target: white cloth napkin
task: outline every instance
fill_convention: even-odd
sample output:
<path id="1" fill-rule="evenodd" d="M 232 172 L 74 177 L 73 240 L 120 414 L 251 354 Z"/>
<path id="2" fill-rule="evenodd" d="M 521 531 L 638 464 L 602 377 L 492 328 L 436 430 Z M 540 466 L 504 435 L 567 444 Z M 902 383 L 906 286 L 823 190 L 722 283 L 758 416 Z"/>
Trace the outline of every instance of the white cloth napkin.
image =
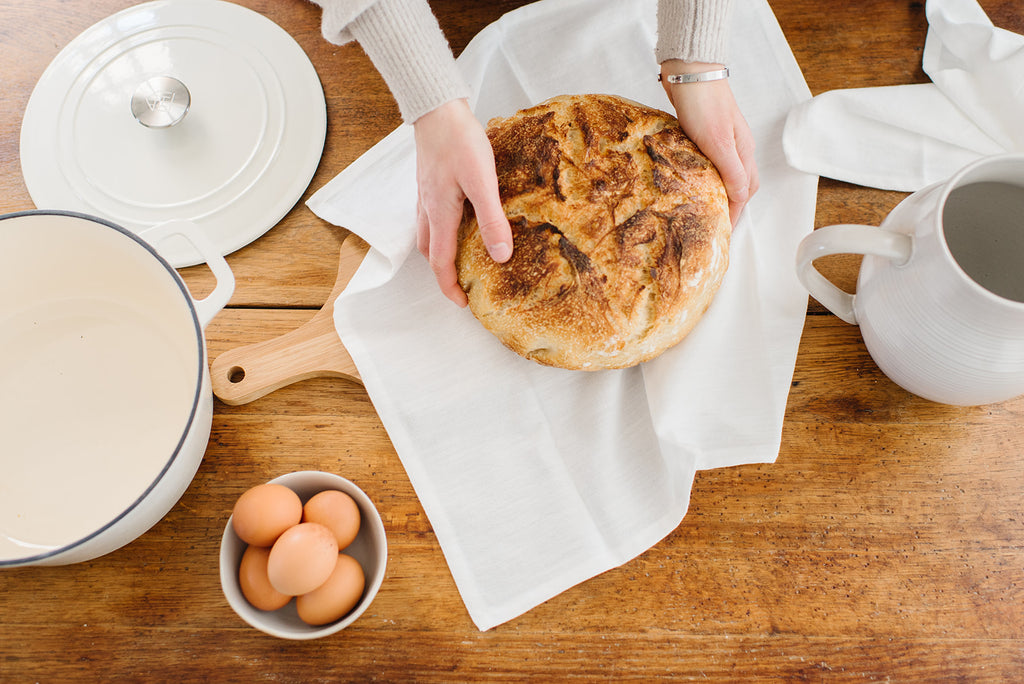
<path id="1" fill-rule="evenodd" d="M 440 294 L 426 260 L 415 250 L 415 165 L 411 127 L 400 127 L 315 194 L 307 204 L 318 216 L 360 234 L 374 248 L 335 305 L 335 322 L 429 518 L 471 618 L 482 631 L 510 619 L 582 581 L 636 557 L 672 531 L 686 514 L 694 473 L 699 469 L 775 460 L 778 452 L 782 422 L 808 299 L 791 267 L 797 243 L 813 228 L 817 178 L 790 169 L 782 156 L 781 135 L 786 112 L 811 95 L 766 1 L 746 2 L 733 27 L 733 88 L 757 138 L 762 186 L 733 234 L 730 269 L 709 311 L 685 342 L 644 366 L 620 371 L 575 372 L 543 367 L 509 352 L 466 311 L 451 304 Z M 476 91 L 473 107 L 481 120 L 515 111 L 561 93 L 612 92 L 665 110 L 671 108 L 657 80 L 655 0 L 543 0 L 510 13 L 475 37 L 457 61 Z"/>
<path id="2" fill-rule="evenodd" d="M 784 148 L 789 163 L 801 170 L 870 187 L 911 192 L 946 178 L 981 156 L 1024 150 L 1024 36 L 994 27 L 975 0 L 927 0 L 926 13 L 929 24 L 922 65 L 932 83 L 828 91 L 796 107 L 788 118 L 784 135 Z"/>

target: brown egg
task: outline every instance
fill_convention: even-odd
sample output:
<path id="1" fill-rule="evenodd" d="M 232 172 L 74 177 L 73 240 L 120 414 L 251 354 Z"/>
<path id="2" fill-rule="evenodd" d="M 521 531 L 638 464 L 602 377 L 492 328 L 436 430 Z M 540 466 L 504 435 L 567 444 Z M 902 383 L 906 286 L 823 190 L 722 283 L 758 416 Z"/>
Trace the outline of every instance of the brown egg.
<path id="1" fill-rule="evenodd" d="M 239 571 L 239 581 L 241 590 L 246 599 L 257 609 L 267 611 L 276 610 L 284 606 L 291 600 L 291 596 L 277 591 L 270 583 L 267 570 L 270 549 L 266 547 L 260 547 L 250 545 L 246 549 L 240 562 Z"/>
<path id="2" fill-rule="evenodd" d="M 302 511 L 302 503 L 297 494 L 287 487 L 279 484 L 269 483 L 252 487 L 241 495 L 235 504 L 232 515 L 232 526 L 236 534 L 248 544 L 257 546 L 270 547 L 283 532 L 301 521 Z"/>
<path id="3" fill-rule="evenodd" d="M 360 601 L 365 585 L 365 576 L 360 564 L 353 558 L 345 554 L 339 554 L 335 568 L 325 583 L 311 592 L 296 597 L 296 606 L 300 619 L 311 625 L 322 625 L 338 620 L 350 612 Z"/>
<path id="4" fill-rule="evenodd" d="M 276 541 L 270 551 L 267 570 L 270 583 L 279 592 L 295 596 L 307 593 L 315 589 L 325 582 L 332 572 L 337 562 L 338 546 L 333 533 L 326 527 L 317 523 L 301 523 L 287 529 Z"/>
<path id="5" fill-rule="evenodd" d="M 303 520 L 307 522 L 317 522 L 329 528 L 334 533 L 340 550 L 350 545 L 357 535 L 360 527 L 361 518 L 358 504 L 346 493 L 336 490 L 325 490 L 315 495 L 307 501 L 303 509 Z"/>

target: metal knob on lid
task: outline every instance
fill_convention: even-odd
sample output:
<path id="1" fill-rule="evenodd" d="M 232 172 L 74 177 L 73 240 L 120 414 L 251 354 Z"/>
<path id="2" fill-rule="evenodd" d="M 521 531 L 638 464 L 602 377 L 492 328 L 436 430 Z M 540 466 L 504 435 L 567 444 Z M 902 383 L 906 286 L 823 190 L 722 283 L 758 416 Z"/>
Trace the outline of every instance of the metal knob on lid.
<path id="1" fill-rule="evenodd" d="M 131 99 L 131 111 L 136 120 L 143 125 L 150 128 L 165 128 L 173 126 L 182 120 L 190 108 L 190 94 L 186 86 L 178 79 L 168 76 L 158 76 L 146 80 L 137 87 Z"/>

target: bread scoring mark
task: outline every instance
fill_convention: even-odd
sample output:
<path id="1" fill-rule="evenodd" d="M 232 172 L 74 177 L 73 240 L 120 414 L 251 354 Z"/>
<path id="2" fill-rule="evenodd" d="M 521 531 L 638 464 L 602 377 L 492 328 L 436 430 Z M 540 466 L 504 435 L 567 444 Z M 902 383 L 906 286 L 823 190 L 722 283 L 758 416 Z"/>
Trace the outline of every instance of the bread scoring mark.
<path id="1" fill-rule="evenodd" d="M 634 293 L 620 292 L 619 301 L 631 302 L 633 310 L 622 312 L 631 320 L 635 338 L 642 340 L 649 336 L 664 312 L 671 309 L 681 290 L 681 268 L 687 253 L 685 236 L 675 215 L 644 208 L 622 223 L 616 230 L 618 262 L 632 266 L 630 271 L 638 274 L 634 282 L 622 278 L 622 287 L 634 287 Z"/>
<path id="2" fill-rule="evenodd" d="M 524 300 L 533 304 L 546 304 L 563 299 L 580 289 L 589 297 L 603 299 L 603 289 L 608 277 L 600 272 L 587 254 L 578 247 L 556 226 L 550 223 L 534 223 L 521 216 L 510 218 L 513 234 L 513 258 L 497 271 L 498 276 L 493 285 L 493 292 L 501 300 Z"/>
<path id="3" fill-rule="evenodd" d="M 711 163 L 697 151 L 696 145 L 686 137 L 678 127 L 667 127 L 656 133 L 644 136 L 643 141 L 644 148 L 651 161 L 654 186 L 663 194 L 676 194 L 684 192 L 693 184 L 689 177 L 695 171 L 713 169 Z"/>
<path id="4" fill-rule="evenodd" d="M 558 243 L 560 253 L 574 269 L 579 276 L 592 274 L 594 270 L 593 264 L 588 256 L 577 248 L 562 232 L 550 224 L 546 224 L 546 227 L 556 233 L 559 237 Z"/>
<path id="5" fill-rule="evenodd" d="M 579 103 L 573 105 L 574 119 L 568 122 L 568 126 L 572 128 L 573 122 L 577 125 L 581 133 L 585 149 L 589 149 L 594 147 L 596 136 L 594 135 L 593 128 L 590 124 L 589 120 Z"/>
<path id="6" fill-rule="evenodd" d="M 583 171 L 590 178 L 590 188 L 586 199 L 593 203 L 600 203 L 604 205 L 613 221 L 620 205 L 634 196 L 637 174 L 636 165 L 631 154 L 623 151 L 609 150 L 600 156 L 587 162 Z"/>
<path id="7" fill-rule="evenodd" d="M 601 122 L 602 135 L 595 137 L 601 142 L 609 140 L 624 141 L 630 137 L 630 128 L 635 121 L 634 117 L 630 116 L 627 109 L 619 106 L 611 100 L 599 97 L 591 102 L 586 109 L 578 102 L 574 105 L 573 110 L 578 120 L 585 122 L 589 127 L 591 118 Z"/>
<path id="8" fill-rule="evenodd" d="M 540 115 L 514 120 L 505 128 L 489 130 L 498 175 L 499 193 L 503 199 L 516 197 L 544 187 L 557 187 L 558 171 L 561 155 L 558 142 L 545 132 L 554 115 L 553 111 Z"/>
<path id="9" fill-rule="evenodd" d="M 561 202 L 565 202 L 567 199 L 564 193 L 563 193 L 560 181 L 560 165 L 556 165 L 553 170 L 552 175 L 553 192 L 556 198 Z"/>

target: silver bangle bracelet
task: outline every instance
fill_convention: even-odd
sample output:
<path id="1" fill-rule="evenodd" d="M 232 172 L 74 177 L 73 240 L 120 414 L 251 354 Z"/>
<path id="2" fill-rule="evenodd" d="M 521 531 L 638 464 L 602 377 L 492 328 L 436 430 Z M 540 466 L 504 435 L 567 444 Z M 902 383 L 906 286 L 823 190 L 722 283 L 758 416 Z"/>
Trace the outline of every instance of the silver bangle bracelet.
<path id="1" fill-rule="evenodd" d="M 726 79 L 730 76 L 728 67 L 717 70 L 694 73 L 672 74 L 665 77 L 666 81 L 671 84 L 691 83 L 711 81 Z M 658 80 L 662 81 L 662 77 L 659 73 Z"/>

